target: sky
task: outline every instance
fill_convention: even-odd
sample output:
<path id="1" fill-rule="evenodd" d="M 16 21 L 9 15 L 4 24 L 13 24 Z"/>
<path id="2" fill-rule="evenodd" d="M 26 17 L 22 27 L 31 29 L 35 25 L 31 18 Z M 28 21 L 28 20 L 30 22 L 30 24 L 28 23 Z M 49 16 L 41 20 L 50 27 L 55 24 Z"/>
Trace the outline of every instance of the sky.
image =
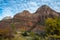
<path id="1" fill-rule="evenodd" d="M 7 16 L 11 16 L 12 17 L 16 14 L 23 11 L 23 10 L 27 10 L 31 12 L 32 13 L 34 13 L 37 9 L 43 5 L 47 5 L 54 10 L 58 12 L 60 12 L 60 0 L 0 0 L 0 20 Z"/>

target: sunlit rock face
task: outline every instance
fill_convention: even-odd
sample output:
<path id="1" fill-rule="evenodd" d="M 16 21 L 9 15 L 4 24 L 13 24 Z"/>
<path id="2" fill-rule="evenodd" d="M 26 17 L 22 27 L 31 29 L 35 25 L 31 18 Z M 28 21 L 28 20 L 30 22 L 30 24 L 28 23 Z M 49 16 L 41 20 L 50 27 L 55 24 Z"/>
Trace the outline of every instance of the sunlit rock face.
<path id="1" fill-rule="evenodd" d="M 31 29 L 32 31 L 36 31 L 34 32 L 43 30 L 44 32 L 44 24 L 43 26 L 44 22 L 45 19 L 50 17 L 53 18 L 56 16 L 59 17 L 60 14 L 57 12 L 53 10 L 48 6 L 46 5 L 42 5 L 44 6 L 39 7 L 35 13 L 30 13 L 30 12 L 26 10 L 22 11 L 24 12 L 18 13 L 12 18 L 10 16 L 8 17 L 3 18 L 3 19 L 0 23 L 1 27 L 8 27 L 9 26 L 10 28 L 10 24 L 13 23 L 17 29 L 24 30 L 29 30 Z M 33 28 L 32 30 L 31 27 L 32 28 Z M 4 20 L 4 21 L 3 22 L 3 20 Z M 35 27 L 33 27 L 33 26 L 34 26 Z"/>

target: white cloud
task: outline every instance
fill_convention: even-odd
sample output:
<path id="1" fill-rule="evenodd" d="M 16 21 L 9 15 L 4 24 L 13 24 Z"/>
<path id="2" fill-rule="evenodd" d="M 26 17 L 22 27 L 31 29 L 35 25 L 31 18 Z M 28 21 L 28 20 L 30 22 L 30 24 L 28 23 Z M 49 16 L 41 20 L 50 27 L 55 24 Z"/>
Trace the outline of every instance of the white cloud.
<path id="1" fill-rule="evenodd" d="M 3 10 L 2 15 L 3 17 L 8 16 L 13 16 L 13 14 L 10 8 L 7 8 Z"/>
<path id="2" fill-rule="evenodd" d="M 42 0 L 42 2 L 48 2 L 52 0 L 50 0 Z"/>
<path id="3" fill-rule="evenodd" d="M 28 4 L 32 6 L 37 6 L 37 3 L 35 2 L 29 2 Z"/>
<path id="4" fill-rule="evenodd" d="M 6 4 L 3 3 L 1 4 L 0 5 L 2 5 L 0 8 L 2 8 L 3 9 L 2 16 L 0 16 L 0 18 L 7 16 L 12 16 L 19 12 L 23 11 L 24 10 L 29 10 L 31 12 L 35 12 L 39 6 L 41 6 L 45 4 L 51 7 L 55 10 L 56 10 L 60 11 L 59 7 L 60 8 L 59 4 L 60 6 L 60 2 L 58 1 L 57 3 L 57 0 L 7 0 L 8 3 Z M 2 1 L 4 0 L 0 0 L 0 2 Z"/>
<path id="5" fill-rule="evenodd" d="M 53 4 L 58 5 L 60 5 L 60 2 L 53 2 Z"/>

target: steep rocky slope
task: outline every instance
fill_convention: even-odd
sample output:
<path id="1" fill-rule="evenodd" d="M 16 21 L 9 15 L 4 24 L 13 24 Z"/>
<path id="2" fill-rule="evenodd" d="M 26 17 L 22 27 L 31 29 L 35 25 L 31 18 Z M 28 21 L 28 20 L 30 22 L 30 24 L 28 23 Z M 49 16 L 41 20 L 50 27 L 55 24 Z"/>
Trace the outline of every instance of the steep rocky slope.
<path id="1" fill-rule="evenodd" d="M 21 30 L 25 30 L 28 31 L 26 30 L 35 31 L 44 31 L 44 27 L 45 29 L 44 25 L 44 21 L 45 19 L 51 17 L 52 18 L 56 17 L 54 16 L 60 17 L 60 14 L 57 12 L 53 10 L 49 7 L 46 5 L 42 5 L 44 6 L 39 7 L 35 13 L 30 13 L 29 11 L 25 10 L 23 12 L 19 13 L 16 14 L 13 18 L 9 19 L 1 20 L 0 23 L 0 28 L 10 28 L 11 27 L 10 24 L 13 23 L 17 29 Z"/>

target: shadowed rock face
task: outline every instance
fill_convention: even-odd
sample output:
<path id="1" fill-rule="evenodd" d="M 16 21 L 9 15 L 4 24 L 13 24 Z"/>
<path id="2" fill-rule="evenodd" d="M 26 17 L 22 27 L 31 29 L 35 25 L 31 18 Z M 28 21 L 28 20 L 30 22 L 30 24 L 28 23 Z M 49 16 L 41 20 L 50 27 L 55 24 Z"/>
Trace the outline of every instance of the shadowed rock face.
<path id="1" fill-rule="evenodd" d="M 54 18 L 55 16 L 60 17 L 59 15 L 60 15 L 59 13 L 51 9 L 50 7 L 48 7 L 47 5 L 43 5 L 43 6 L 41 6 L 40 8 L 37 9 L 37 11 L 35 13 L 30 13 L 29 11 L 26 10 L 23 11 L 24 12 L 18 13 L 12 19 L 8 19 L 8 20 L 6 19 L 5 20 L 1 20 L 0 23 L 1 26 L 0 27 L 7 27 L 7 25 L 9 25 L 9 28 L 11 23 L 13 23 L 17 29 L 20 29 L 20 30 L 30 30 L 30 29 L 34 31 L 38 31 L 39 30 L 41 31 L 44 30 L 43 24 L 45 19 L 51 17 L 51 18 Z M 5 25 L 3 26 L 3 25 Z M 37 29 L 39 29 L 37 30 Z M 6 21 L 7 20 L 7 21 Z M 41 26 L 40 26 L 41 25 Z M 34 26 L 34 27 L 33 26 Z M 31 29 L 32 28 L 32 29 Z M 40 30 L 41 29 L 41 30 Z"/>

